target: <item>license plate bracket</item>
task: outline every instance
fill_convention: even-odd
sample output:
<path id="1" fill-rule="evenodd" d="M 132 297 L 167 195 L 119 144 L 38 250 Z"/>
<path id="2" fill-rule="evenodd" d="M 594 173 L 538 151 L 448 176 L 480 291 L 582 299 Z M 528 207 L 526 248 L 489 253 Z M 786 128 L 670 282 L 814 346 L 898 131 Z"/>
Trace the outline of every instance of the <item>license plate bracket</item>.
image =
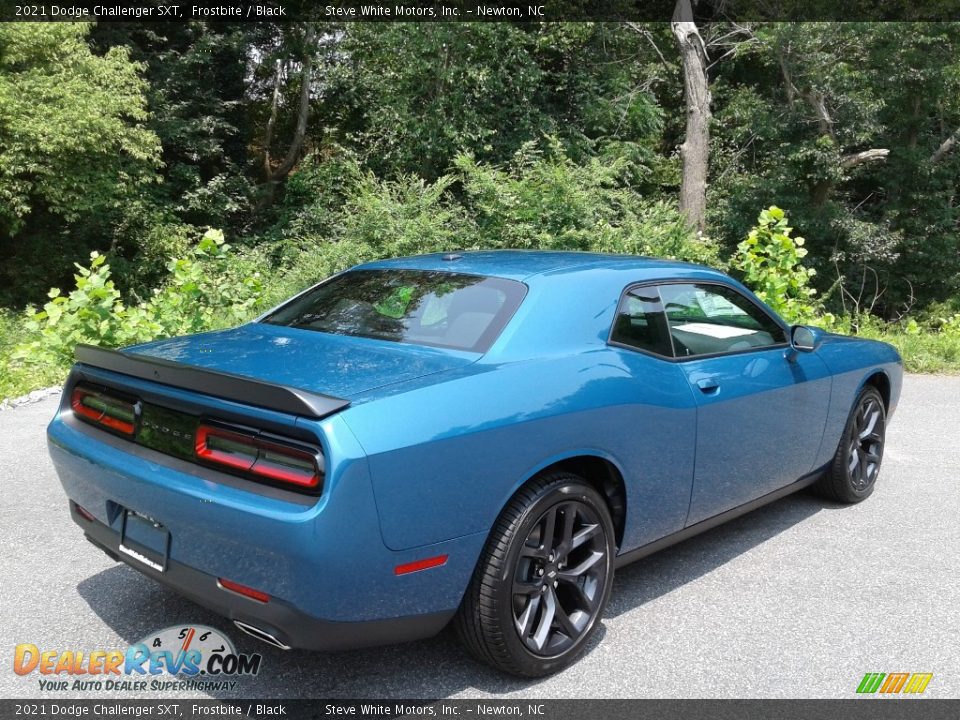
<path id="1" fill-rule="evenodd" d="M 124 509 L 123 514 L 119 551 L 139 563 L 159 572 L 164 572 L 167 568 L 169 556 L 170 540 L 170 533 L 160 522 L 150 517 L 132 510 Z"/>

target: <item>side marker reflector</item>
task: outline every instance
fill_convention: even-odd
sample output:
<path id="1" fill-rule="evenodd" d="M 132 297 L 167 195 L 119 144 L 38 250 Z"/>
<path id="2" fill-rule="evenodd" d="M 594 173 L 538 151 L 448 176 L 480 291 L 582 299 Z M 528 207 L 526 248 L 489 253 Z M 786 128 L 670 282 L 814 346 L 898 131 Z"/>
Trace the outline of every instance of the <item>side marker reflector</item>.
<path id="1" fill-rule="evenodd" d="M 222 588 L 239 594 L 263 603 L 267 603 L 271 597 L 268 594 L 238 583 L 222 578 L 217 578 L 218 585 Z"/>
<path id="2" fill-rule="evenodd" d="M 441 566 L 445 564 L 448 558 L 447 554 L 437 556 L 395 566 L 394 571 L 395 575 L 403 575 Z"/>

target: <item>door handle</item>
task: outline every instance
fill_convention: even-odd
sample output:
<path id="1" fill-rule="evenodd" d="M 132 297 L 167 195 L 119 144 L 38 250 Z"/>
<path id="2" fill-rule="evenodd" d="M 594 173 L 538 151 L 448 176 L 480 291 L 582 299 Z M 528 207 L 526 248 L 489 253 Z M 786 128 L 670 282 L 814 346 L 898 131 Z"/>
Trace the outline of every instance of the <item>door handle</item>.
<path id="1" fill-rule="evenodd" d="M 699 389 L 705 394 L 714 394 L 719 391 L 720 386 L 718 381 L 713 378 L 706 378 L 697 381 L 696 383 Z"/>

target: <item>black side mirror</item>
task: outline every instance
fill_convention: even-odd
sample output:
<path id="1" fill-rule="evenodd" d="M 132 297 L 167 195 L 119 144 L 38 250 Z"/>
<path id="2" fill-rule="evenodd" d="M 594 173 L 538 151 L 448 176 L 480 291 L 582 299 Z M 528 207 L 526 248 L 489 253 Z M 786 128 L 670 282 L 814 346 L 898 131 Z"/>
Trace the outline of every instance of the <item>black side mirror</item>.
<path id="1" fill-rule="evenodd" d="M 812 352 L 818 347 L 818 339 L 815 333 L 811 328 L 801 325 L 796 325 L 791 328 L 790 335 L 790 345 L 792 350 L 800 352 Z"/>

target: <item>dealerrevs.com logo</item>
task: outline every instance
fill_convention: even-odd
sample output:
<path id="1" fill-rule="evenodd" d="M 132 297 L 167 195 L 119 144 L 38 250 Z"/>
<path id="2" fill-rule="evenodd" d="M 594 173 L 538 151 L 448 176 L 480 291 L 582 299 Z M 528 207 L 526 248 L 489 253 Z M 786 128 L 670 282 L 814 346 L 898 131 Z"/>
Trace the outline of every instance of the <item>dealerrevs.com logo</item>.
<path id="1" fill-rule="evenodd" d="M 23 677 L 37 673 L 40 691 L 137 691 L 230 690 L 236 688 L 238 676 L 252 676 L 258 674 L 262 659 L 261 654 L 238 654 L 230 639 L 216 629 L 200 625 L 171 626 L 149 635 L 125 649 L 102 650 L 42 649 L 31 643 L 20 643 L 15 647 L 13 667 L 15 673 Z"/>

